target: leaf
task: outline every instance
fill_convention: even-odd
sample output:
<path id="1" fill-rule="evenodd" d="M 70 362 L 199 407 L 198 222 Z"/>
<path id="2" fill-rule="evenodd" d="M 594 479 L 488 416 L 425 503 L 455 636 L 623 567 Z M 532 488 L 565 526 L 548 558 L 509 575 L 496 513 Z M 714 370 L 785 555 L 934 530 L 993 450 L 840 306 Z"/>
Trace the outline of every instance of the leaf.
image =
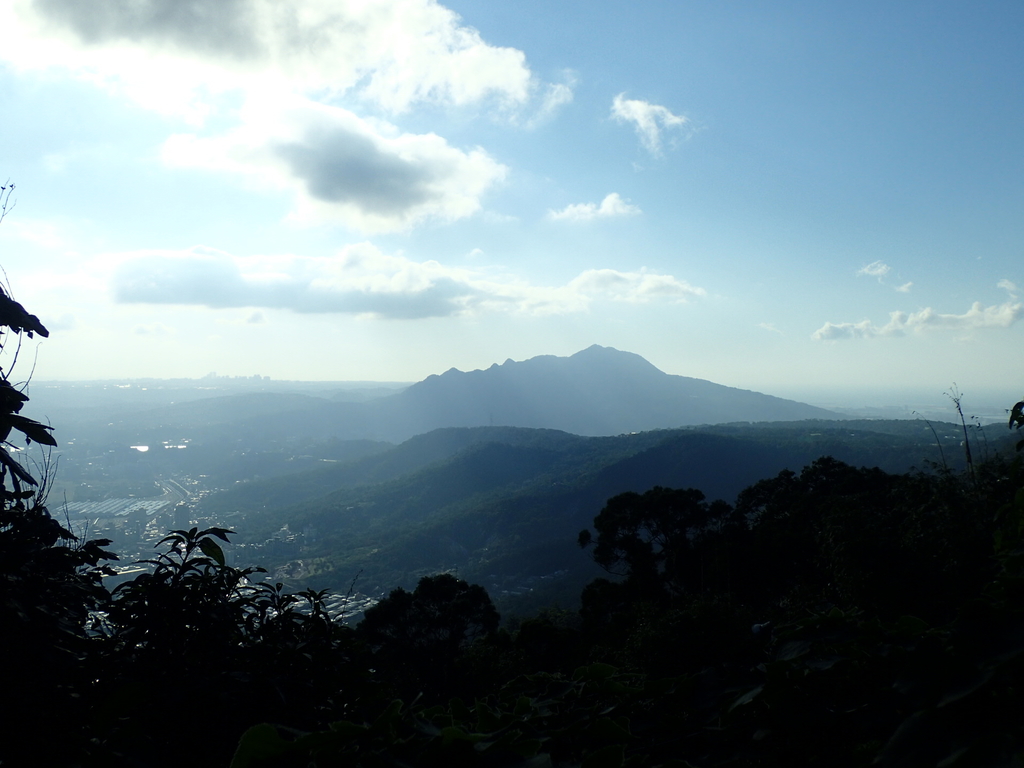
<path id="1" fill-rule="evenodd" d="M 225 542 L 229 542 L 228 535 L 236 532 L 234 530 L 216 527 L 213 527 L 197 533 L 196 535 L 200 537 L 210 536 L 214 536 Z"/>
<path id="2" fill-rule="evenodd" d="M 758 686 L 737 699 L 729 708 L 730 711 L 748 703 L 758 696 L 763 690 L 764 686 Z"/>
<path id="3" fill-rule="evenodd" d="M 611 745 L 599 749 L 589 755 L 581 764 L 581 768 L 621 768 L 624 761 L 624 748 L 620 745 Z"/>
<path id="4" fill-rule="evenodd" d="M 0 463 L 8 469 L 15 478 L 31 485 L 37 485 L 36 481 L 18 462 L 13 459 L 5 448 L 0 447 Z"/>
<path id="5" fill-rule="evenodd" d="M 230 768 L 247 768 L 252 765 L 262 764 L 266 760 L 280 756 L 286 753 L 290 747 L 289 743 L 282 739 L 276 728 L 269 724 L 264 723 L 249 728 L 242 736 L 230 764 Z"/>
<path id="6" fill-rule="evenodd" d="M 517 701 L 514 708 L 513 713 L 515 717 L 524 717 L 530 714 L 533 710 L 533 701 L 527 696 L 521 696 Z"/>
<path id="7" fill-rule="evenodd" d="M 24 433 L 29 440 L 42 444 L 56 447 L 57 443 L 47 430 L 52 430 L 52 427 L 16 414 L 7 414 L 5 420 L 9 422 L 14 428 Z"/>
<path id="8" fill-rule="evenodd" d="M 28 401 L 28 396 L 16 389 L 7 380 L 0 380 L 0 408 L 3 412 L 10 413 L 15 413 L 21 410 L 24 403 Z"/>
<path id="9" fill-rule="evenodd" d="M 919 635 L 931 629 L 928 623 L 917 617 L 909 615 L 901 616 L 896 625 L 896 630 L 902 634 L 911 635 Z"/>
<path id="10" fill-rule="evenodd" d="M 226 561 L 222 548 L 210 538 L 203 538 L 199 543 L 199 547 L 203 553 L 215 561 L 219 566 L 224 566 Z"/>
<path id="11" fill-rule="evenodd" d="M 811 647 L 811 643 L 806 640 L 792 640 L 782 645 L 777 652 L 776 659 L 782 661 L 791 660 L 808 653 Z"/>

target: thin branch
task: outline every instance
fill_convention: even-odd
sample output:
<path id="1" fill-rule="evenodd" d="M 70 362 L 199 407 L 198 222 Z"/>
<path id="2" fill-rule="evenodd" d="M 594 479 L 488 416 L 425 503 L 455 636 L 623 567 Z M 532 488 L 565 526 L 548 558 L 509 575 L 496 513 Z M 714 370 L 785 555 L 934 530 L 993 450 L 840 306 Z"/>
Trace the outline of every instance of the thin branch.
<path id="1" fill-rule="evenodd" d="M 932 432 L 939 450 L 942 463 L 944 470 L 948 472 L 949 468 L 945 459 L 942 444 L 931 422 L 916 411 L 911 412 L 925 421 L 927 425 Z"/>

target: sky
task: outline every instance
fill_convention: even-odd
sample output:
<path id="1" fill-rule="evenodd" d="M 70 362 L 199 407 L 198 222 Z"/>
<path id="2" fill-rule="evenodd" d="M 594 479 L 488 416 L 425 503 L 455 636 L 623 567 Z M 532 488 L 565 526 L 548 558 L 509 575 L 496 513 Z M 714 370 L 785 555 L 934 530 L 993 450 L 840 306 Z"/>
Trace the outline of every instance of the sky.
<path id="1" fill-rule="evenodd" d="M 466 371 L 544 354 L 568 355 L 596 343 L 640 354 L 666 372 L 818 402 L 940 394 L 955 384 L 964 392 L 1020 398 L 1024 382 L 1024 5 L 1018 2 L 588 2 L 377 0 L 0 0 L 0 181 L 16 185 L 0 233 L 0 259 L 10 291 L 51 330 L 33 353 L 37 379 L 83 379 L 265 375 L 278 379 L 412 381 L 455 367 Z"/>

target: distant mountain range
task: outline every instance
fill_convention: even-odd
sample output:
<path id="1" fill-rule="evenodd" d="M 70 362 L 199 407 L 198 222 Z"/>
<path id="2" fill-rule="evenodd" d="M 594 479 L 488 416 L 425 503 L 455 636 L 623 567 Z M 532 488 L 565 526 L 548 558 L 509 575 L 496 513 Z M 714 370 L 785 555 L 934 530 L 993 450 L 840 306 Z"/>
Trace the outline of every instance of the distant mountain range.
<path id="1" fill-rule="evenodd" d="M 519 363 L 508 359 L 504 364 L 466 373 L 455 369 L 425 379 L 397 395 L 369 404 L 392 419 L 400 439 L 442 427 L 507 426 L 556 429 L 584 436 L 610 435 L 701 424 L 819 419 L 835 419 L 839 414 L 803 403 L 721 385 L 699 379 L 666 374 L 639 355 L 594 345 L 569 357 L 538 356 Z"/>
<path id="2" fill-rule="evenodd" d="M 542 356 L 468 372 L 452 369 L 440 375 L 433 375 L 397 393 L 359 401 L 284 392 L 259 392 L 188 401 L 153 409 L 95 413 L 92 426 L 103 430 L 107 439 L 144 443 L 186 437 L 206 442 L 255 438 L 267 444 L 292 442 L 298 439 L 367 439 L 399 443 L 415 435 L 446 427 L 503 426 L 554 429 L 585 436 L 609 435 L 702 424 L 842 418 L 839 414 L 802 403 L 688 377 L 666 374 L 638 355 L 596 345 L 568 357 Z M 70 427 L 73 420 L 63 413 L 60 422 Z"/>

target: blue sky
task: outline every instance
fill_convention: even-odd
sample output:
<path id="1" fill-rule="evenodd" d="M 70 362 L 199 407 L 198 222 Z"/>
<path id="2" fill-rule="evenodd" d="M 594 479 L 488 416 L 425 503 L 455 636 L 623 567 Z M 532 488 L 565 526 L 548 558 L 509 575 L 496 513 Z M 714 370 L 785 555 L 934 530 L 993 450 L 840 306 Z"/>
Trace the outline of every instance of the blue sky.
<path id="1" fill-rule="evenodd" d="M 939 393 L 951 385 L 1003 399 L 1021 394 L 1024 329 L 1024 5 L 1017 3 L 490 2 L 201 0 L 187 4 L 169 0 L 0 0 L 0 179 L 14 180 L 16 205 L 0 226 L 0 258 L 14 292 L 53 332 L 39 348 L 36 376 L 54 379 L 252 375 L 299 379 L 412 381 L 453 366 L 465 370 L 541 354 L 567 355 L 595 343 L 639 353 L 667 372 L 824 403 Z"/>

